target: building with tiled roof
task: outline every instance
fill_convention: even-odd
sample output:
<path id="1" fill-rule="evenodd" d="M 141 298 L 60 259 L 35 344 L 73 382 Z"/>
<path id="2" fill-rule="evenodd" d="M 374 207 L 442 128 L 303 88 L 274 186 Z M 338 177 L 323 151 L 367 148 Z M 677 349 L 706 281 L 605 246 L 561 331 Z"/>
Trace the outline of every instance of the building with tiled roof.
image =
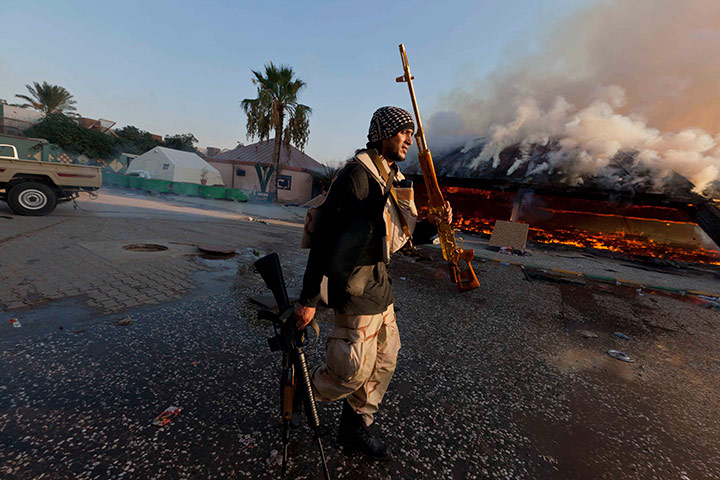
<path id="1" fill-rule="evenodd" d="M 204 156 L 205 160 L 217 169 L 221 174 L 226 186 L 243 190 L 252 198 L 266 199 L 273 191 L 269 182 L 274 176 L 275 170 L 272 157 L 274 146 L 274 139 L 249 145 L 242 146 L 210 156 Z M 280 155 L 280 173 L 278 177 L 278 197 L 280 202 L 301 204 L 311 200 L 313 192 L 313 173 L 323 173 L 324 166 L 312 158 L 291 145 L 289 150 L 282 145 Z"/>

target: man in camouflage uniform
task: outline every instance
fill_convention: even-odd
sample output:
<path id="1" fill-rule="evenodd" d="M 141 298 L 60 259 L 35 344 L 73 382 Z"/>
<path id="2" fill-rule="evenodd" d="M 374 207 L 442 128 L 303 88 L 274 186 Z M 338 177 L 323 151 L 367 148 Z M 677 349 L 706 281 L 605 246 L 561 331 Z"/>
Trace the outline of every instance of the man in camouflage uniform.
<path id="1" fill-rule="evenodd" d="M 414 202 L 412 186 L 398 170 L 397 162 L 403 161 L 412 142 L 414 123 L 408 111 L 395 107 L 383 107 L 374 112 L 369 129 L 367 149 L 358 150 L 336 177 L 321 208 L 314 231 L 301 295 L 295 310 L 298 328 L 304 328 L 313 318 L 321 296 L 321 282 L 327 277 L 327 303 L 335 312 L 335 326 L 326 343 L 326 362 L 311 371 L 313 392 L 318 402 L 345 399 L 340 424 L 338 443 L 346 448 L 365 452 L 375 459 L 384 460 L 390 457 L 390 448 L 369 430 L 395 369 L 397 356 L 401 345 L 393 305 L 394 300 L 387 268 L 390 256 L 408 240 L 415 226 L 417 212 Z M 435 223 L 440 220 L 435 217 L 429 219 Z"/>

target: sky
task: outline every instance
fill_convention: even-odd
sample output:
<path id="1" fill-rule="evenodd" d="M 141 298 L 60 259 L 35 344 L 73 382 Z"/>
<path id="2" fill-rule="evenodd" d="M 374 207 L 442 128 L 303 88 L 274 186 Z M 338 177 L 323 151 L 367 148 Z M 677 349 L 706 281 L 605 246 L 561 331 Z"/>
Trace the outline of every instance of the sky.
<path id="1" fill-rule="evenodd" d="M 322 163 L 337 164 L 365 145 L 369 119 L 376 108 L 389 104 L 411 109 L 407 86 L 393 80 L 403 72 L 397 45 L 405 43 L 423 120 L 444 109 L 443 103 L 455 89 L 462 88 L 484 77 L 519 55 L 534 53 L 540 39 L 564 19 L 599 0 L 501 0 L 432 2 L 380 1 L 266 1 L 262 2 L 220 1 L 191 2 L 163 1 L 3 1 L 1 7 L 0 98 L 16 103 L 15 94 L 26 94 L 25 84 L 44 81 L 65 87 L 74 97 L 81 116 L 114 120 L 119 128 L 130 124 L 160 136 L 192 132 L 199 140 L 198 147 L 234 148 L 238 142 L 248 143 L 240 100 L 256 96 L 251 70 L 260 70 L 269 62 L 289 65 L 307 85 L 299 100 L 313 109 L 306 153 Z"/>

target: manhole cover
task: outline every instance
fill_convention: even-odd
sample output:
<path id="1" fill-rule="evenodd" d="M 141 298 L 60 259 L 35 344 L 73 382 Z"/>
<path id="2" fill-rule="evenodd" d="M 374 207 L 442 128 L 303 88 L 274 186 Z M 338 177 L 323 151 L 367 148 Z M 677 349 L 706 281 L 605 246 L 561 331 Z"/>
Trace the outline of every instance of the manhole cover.
<path id="1" fill-rule="evenodd" d="M 126 245 L 122 247 L 125 250 L 132 252 L 155 252 L 164 251 L 169 248 L 166 246 L 155 244 L 129 244 L 131 245 Z"/>

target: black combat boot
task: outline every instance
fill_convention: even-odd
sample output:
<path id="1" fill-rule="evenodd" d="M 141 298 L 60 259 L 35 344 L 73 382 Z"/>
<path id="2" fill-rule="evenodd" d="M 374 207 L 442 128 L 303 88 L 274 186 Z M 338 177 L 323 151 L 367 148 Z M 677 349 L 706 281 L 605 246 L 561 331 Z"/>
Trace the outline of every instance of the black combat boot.
<path id="1" fill-rule="evenodd" d="M 357 414 L 345 399 L 343 406 L 338 436 L 338 444 L 349 450 L 358 451 L 365 453 L 375 460 L 386 460 L 390 458 L 391 454 L 390 448 L 380 439 L 372 435 L 367 426 L 365 426 L 361 415 Z"/>

